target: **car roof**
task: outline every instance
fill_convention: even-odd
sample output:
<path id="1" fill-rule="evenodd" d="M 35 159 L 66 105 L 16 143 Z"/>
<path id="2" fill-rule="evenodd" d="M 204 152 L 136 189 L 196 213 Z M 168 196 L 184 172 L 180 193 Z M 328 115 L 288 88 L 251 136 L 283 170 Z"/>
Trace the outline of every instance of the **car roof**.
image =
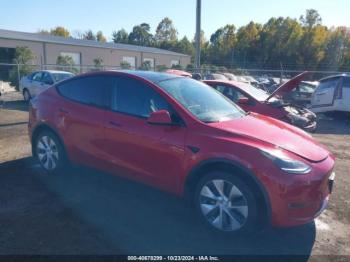
<path id="1" fill-rule="evenodd" d="M 179 76 L 177 75 L 160 72 L 147 71 L 129 70 L 104 70 L 106 71 L 89 72 L 78 76 L 78 77 L 89 76 L 105 74 L 112 73 L 118 73 L 130 76 L 134 76 L 142 78 L 146 80 L 155 84 L 156 84 L 163 81 L 178 78 L 184 78 L 183 76 Z"/>
<path id="2" fill-rule="evenodd" d="M 323 78 L 318 81 L 321 82 L 334 78 L 346 77 L 350 77 L 350 75 L 348 74 L 337 74 L 339 75 L 334 75 Z"/>
<path id="3" fill-rule="evenodd" d="M 192 77 L 192 74 L 182 70 L 173 69 L 169 69 L 165 71 L 165 73 L 170 74 L 181 76 L 190 77 Z"/>
<path id="4" fill-rule="evenodd" d="M 245 92 L 248 93 L 249 93 L 248 87 L 247 86 L 248 84 L 232 80 L 204 80 L 204 82 L 209 83 L 225 84 L 229 84 L 231 87 L 240 89 Z"/>
<path id="5" fill-rule="evenodd" d="M 34 73 L 43 72 L 51 73 L 52 74 L 73 74 L 73 73 L 65 71 L 53 70 L 37 70 L 39 71 L 35 71 Z"/>
<path id="6" fill-rule="evenodd" d="M 222 73 L 212 73 L 207 75 L 220 76 L 224 76 L 224 74 Z"/>
<path id="7" fill-rule="evenodd" d="M 180 76 L 172 74 L 160 72 L 146 71 L 135 71 L 129 70 L 131 71 L 122 71 L 127 73 L 130 75 L 134 75 L 145 79 L 149 81 L 154 83 L 158 83 L 165 80 L 173 79 L 177 78 L 181 78 L 183 76 Z"/>

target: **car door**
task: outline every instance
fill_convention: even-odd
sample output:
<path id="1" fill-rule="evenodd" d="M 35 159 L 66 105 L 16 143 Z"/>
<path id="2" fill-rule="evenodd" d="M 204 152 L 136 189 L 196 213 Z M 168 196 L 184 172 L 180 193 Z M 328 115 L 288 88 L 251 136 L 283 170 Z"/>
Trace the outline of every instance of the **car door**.
<path id="1" fill-rule="evenodd" d="M 42 78 L 43 76 L 43 72 L 38 72 L 34 74 L 29 86 L 28 87 L 29 91 L 32 96 L 35 96 L 40 93 L 41 83 Z"/>
<path id="2" fill-rule="evenodd" d="M 58 85 L 57 89 L 63 98 L 59 100 L 59 104 L 55 106 L 57 109 L 57 117 L 56 124 L 60 129 L 62 135 L 70 158 L 74 163 L 87 165 L 97 168 L 103 168 L 104 158 L 104 130 L 105 116 L 109 103 L 109 96 L 110 78 L 101 76 L 87 76 L 73 79 Z"/>
<path id="3" fill-rule="evenodd" d="M 159 94 L 149 85 L 139 80 L 126 77 L 120 75 L 112 88 L 111 103 L 111 111 L 107 113 L 106 132 L 106 144 L 105 148 L 108 161 L 110 166 L 119 171 L 122 175 L 154 185 L 161 188 L 175 192 L 178 179 L 179 170 L 183 164 L 184 154 L 185 153 L 184 144 L 186 128 L 177 114 L 168 103 L 165 98 Z M 163 109 L 168 110 L 171 114 L 174 124 L 165 126 L 148 124 L 147 119 L 151 113 Z"/>
<path id="4" fill-rule="evenodd" d="M 341 82 L 339 77 L 335 77 L 337 78 L 332 78 L 322 81 L 314 93 L 312 97 L 312 107 L 316 107 L 331 106 L 333 105 L 334 95 L 334 93 L 336 88 L 340 83 Z"/>
<path id="5" fill-rule="evenodd" d="M 52 85 L 53 85 L 54 82 L 50 74 L 51 73 L 45 72 L 44 72 L 38 88 L 36 94 L 37 95 L 44 91 Z"/>
<path id="6" fill-rule="evenodd" d="M 31 74 L 26 76 L 22 77 L 20 83 L 20 90 L 22 93 L 24 89 L 28 89 L 29 91 L 29 88 L 32 84 L 33 80 L 32 80 L 34 75 L 37 73 L 35 72 Z"/>
<path id="7" fill-rule="evenodd" d="M 350 77 L 345 77 L 343 78 L 342 93 L 342 97 L 344 108 L 346 111 L 350 112 Z"/>

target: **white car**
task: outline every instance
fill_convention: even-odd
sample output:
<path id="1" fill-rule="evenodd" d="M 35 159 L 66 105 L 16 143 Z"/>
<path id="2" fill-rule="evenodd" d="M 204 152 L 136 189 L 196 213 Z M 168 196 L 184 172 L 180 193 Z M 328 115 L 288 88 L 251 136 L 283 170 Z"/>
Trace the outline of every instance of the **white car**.
<path id="1" fill-rule="evenodd" d="M 246 81 L 248 81 L 249 84 L 255 86 L 256 88 L 259 83 L 254 77 L 250 76 L 243 76 Z"/>
<path id="2" fill-rule="evenodd" d="M 320 83 L 313 94 L 311 100 L 311 105 L 310 109 L 314 112 L 317 113 L 333 111 L 341 111 L 350 112 L 350 75 L 345 75 L 340 75 L 332 76 L 319 80 Z"/>
<path id="3" fill-rule="evenodd" d="M 237 81 L 237 76 L 233 75 L 235 74 L 229 73 L 223 73 L 223 75 L 231 81 Z"/>
<path id="4" fill-rule="evenodd" d="M 225 80 L 223 81 L 227 80 L 225 81 L 229 80 L 225 75 L 218 73 L 209 73 L 211 74 L 207 74 L 204 76 L 204 80 Z"/>
<path id="5" fill-rule="evenodd" d="M 29 101 L 32 98 L 36 96 L 48 88 L 55 83 L 66 79 L 75 76 L 72 73 L 63 71 L 44 70 L 42 71 L 37 71 L 27 76 L 23 77 L 20 81 L 19 88 L 23 96 L 25 101 Z"/>

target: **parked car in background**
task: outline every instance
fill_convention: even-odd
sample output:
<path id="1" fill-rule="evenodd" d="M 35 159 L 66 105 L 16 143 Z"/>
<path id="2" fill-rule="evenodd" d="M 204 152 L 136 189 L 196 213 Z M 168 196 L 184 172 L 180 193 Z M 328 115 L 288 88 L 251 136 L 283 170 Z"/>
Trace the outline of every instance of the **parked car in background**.
<path id="1" fill-rule="evenodd" d="M 226 78 L 225 75 L 217 73 L 210 73 L 212 74 L 207 74 L 204 76 L 204 80 L 228 80 L 227 76 Z"/>
<path id="2" fill-rule="evenodd" d="M 202 80 L 202 76 L 201 73 L 193 73 L 192 75 L 192 79 L 194 79 L 200 81 Z"/>
<path id="3" fill-rule="evenodd" d="M 333 171 L 335 158 L 331 153 L 302 130 L 269 117 L 253 113 L 249 114 L 204 83 L 185 77 L 153 72 L 139 71 L 111 72 L 96 72 L 75 77 L 56 84 L 31 101 L 28 127 L 34 155 L 44 170 L 51 174 L 61 170 L 70 162 L 80 165 L 85 165 L 148 184 L 191 201 L 201 219 L 210 229 L 227 234 L 252 231 L 262 224 L 285 227 L 308 223 L 323 212 L 329 200 L 335 175 Z"/>
<path id="4" fill-rule="evenodd" d="M 269 77 L 258 77 L 257 80 L 260 84 L 269 84 L 270 82 L 268 78 Z"/>
<path id="5" fill-rule="evenodd" d="M 239 78 L 235 75 L 231 73 L 223 73 L 223 74 L 228 80 L 233 81 L 237 81 L 238 79 Z"/>
<path id="6" fill-rule="evenodd" d="M 34 72 L 27 76 L 21 78 L 19 86 L 20 91 L 23 95 L 25 101 L 28 101 L 42 92 L 55 83 L 59 82 L 66 79 L 75 76 L 72 73 L 63 71 L 43 70 Z"/>
<path id="7" fill-rule="evenodd" d="M 172 74 L 180 76 L 188 77 L 192 78 L 192 74 L 182 70 L 170 69 L 169 69 L 165 71 L 165 73 Z"/>
<path id="8" fill-rule="evenodd" d="M 251 76 L 243 76 L 247 82 L 248 83 L 251 85 L 255 86 L 253 87 L 258 87 L 259 82 L 253 77 Z"/>
<path id="9" fill-rule="evenodd" d="M 296 126 L 308 132 L 313 132 L 317 127 L 317 119 L 315 114 L 306 108 L 293 104 L 287 103 L 282 99 L 285 94 L 291 92 L 303 80 L 307 73 L 304 73 L 282 85 L 271 94 L 247 84 L 233 81 L 203 81 L 217 90 L 244 109 L 244 110 L 258 113 L 278 119 Z"/>
<path id="10" fill-rule="evenodd" d="M 237 76 L 237 81 L 243 83 L 249 84 L 249 82 L 245 77 L 241 76 Z"/>
<path id="11" fill-rule="evenodd" d="M 284 83 L 288 82 L 291 79 L 284 79 L 273 77 L 269 77 L 266 81 L 258 83 L 260 84 L 260 88 L 271 94 L 272 93 L 279 87 Z"/>
<path id="12" fill-rule="evenodd" d="M 305 106 L 305 107 L 311 103 L 311 98 L 315 90 L 319 84 L 320 83 L 316 81 L 314 82 L 302 81 L 294 90 L 290 92 L 285 94 L 283 98 L 284 101 L 300 105 L 301 106 Z"/>
<path id="13" fill-rule="evenodd" d="M 320 112 L 339 111 L 350 112 L 350 75 L 343 74 L 345 75 L 340 75 L 332 76 L 324 78 L 319 81 L 320 83 L 313 94 L 311 100 L 311 105 L 310 109 L 314 112 L 318 113 Z"/>

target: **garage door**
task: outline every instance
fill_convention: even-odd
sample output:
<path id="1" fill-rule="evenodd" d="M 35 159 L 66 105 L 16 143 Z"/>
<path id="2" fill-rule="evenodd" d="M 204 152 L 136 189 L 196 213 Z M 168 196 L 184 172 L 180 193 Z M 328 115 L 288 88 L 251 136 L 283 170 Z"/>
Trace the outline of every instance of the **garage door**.
<path id="1" fill-rule="evenodd" d="M 129 63 L 132 68 L 136 68 L 136 58 L 134 57 L 123 57 L 122 61 L 125 62 Z"/>
<path id="2" fill-rule="evenodd" d="M 151 58 L 144 58 L 144 62 L 149 62 L 149 63 L 152 69 L 153 67 L 154 69 L 155 59 Z"/>
<path id="3" fill-rule="evenodd" d="M 81 63 L 81 58 L 80 53 L 68 52 L 61 52 L 60 55 L 63 56 L 67 56 L 72 58 L 74 62 L 75 65 L 80 65 Z"/>

